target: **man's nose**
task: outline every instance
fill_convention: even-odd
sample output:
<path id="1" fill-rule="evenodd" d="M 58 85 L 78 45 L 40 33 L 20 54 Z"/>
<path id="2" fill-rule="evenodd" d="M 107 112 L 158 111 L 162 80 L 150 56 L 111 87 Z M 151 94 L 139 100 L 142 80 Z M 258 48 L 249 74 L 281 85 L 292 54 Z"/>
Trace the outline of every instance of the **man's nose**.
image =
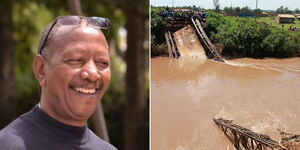
<path id="1" fill-rule="evenodd" d="M 101 76 L 98 70 L 96 64 L 92 61 L 90 61 L 86 63 L 84 67 L 84 71 L 83 71 L 81 76 L 82 76 L 83 79 L 88 79 L 93 82 L 94 82 L 100 79 L 101 77 Z"/>

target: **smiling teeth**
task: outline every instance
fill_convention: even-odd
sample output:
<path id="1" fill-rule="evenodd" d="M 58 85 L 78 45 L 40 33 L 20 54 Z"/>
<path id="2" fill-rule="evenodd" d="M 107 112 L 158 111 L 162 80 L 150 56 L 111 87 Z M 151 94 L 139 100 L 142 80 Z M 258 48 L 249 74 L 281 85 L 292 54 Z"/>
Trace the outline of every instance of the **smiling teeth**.
<path id="1" fill-rule="evenodd" d="M 96 92 L 96 89 L 92 89 L 82 88 L 75 88 L 76 91 L 79 92 L 87 94 L 92 94 Z"/>

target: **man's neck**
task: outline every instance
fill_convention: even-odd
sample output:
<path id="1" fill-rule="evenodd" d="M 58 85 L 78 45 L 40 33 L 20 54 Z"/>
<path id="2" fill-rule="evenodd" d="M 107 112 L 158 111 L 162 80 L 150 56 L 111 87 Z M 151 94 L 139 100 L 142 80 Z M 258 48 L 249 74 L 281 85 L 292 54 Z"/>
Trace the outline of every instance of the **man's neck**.
<path id="1" fill-rule="evenodd" d="M 62 117 L 59 116 L 61 115 L 55 115 L 58 114 L 52 111 L 50 111 L 51 109 L 44 104 L 42 99 L 41 99 L 38 105 L 38 107 L 51 117 L 56 120 L 64 124 L 76 127 L 83 127 L 87 125 L 87 121 L 77 120 L 71 120 L 65 119 Z"/>

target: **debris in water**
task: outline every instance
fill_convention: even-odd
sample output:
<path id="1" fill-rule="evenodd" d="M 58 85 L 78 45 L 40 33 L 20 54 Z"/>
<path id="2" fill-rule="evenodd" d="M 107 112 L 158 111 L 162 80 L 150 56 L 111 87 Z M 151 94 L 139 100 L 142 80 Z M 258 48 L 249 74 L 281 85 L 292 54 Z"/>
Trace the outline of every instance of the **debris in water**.
<path id="1" fill-rule="evenodd" d="M 276 150 L 300 150 L 300 135 L 296 135 L 283 132 L 280 129 L 281 141 L 277 142 L 273 140 L 267 135 L 260 134 L 252 131 L 239 125 L 234 124 L 232 120 L 228 120 L 221 118 L 217 119 L 213 118 L 214 122 L 218 125 L 237 150 L 269 150 L 267 149 Z"/>

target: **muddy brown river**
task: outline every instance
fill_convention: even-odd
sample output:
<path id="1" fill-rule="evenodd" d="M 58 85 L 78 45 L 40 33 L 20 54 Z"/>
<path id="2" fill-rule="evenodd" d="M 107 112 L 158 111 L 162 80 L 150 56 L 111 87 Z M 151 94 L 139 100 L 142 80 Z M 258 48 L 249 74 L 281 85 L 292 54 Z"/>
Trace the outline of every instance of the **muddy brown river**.
<path id="1" fill-rule="evenodd" d="M 289 133 L 300 134 L 300 58 L 278 59 L 245 59 L 227 60 L 226 63 L 221 63 L 210 60 L 205 60 L 194 58 L 185 58 L 174 60 L 165 57 L 151 58 L 151 146 L 152 150 L 221 150 L 234 149 L 233 146 L 221 131 L 214 123 L 211 119 L 220 117 L 234 120 L 234 123 L 241 125 L 256 132 L 269 135 L 273 140 L 279 140 L 280 136 L 277 128 Z"/>

